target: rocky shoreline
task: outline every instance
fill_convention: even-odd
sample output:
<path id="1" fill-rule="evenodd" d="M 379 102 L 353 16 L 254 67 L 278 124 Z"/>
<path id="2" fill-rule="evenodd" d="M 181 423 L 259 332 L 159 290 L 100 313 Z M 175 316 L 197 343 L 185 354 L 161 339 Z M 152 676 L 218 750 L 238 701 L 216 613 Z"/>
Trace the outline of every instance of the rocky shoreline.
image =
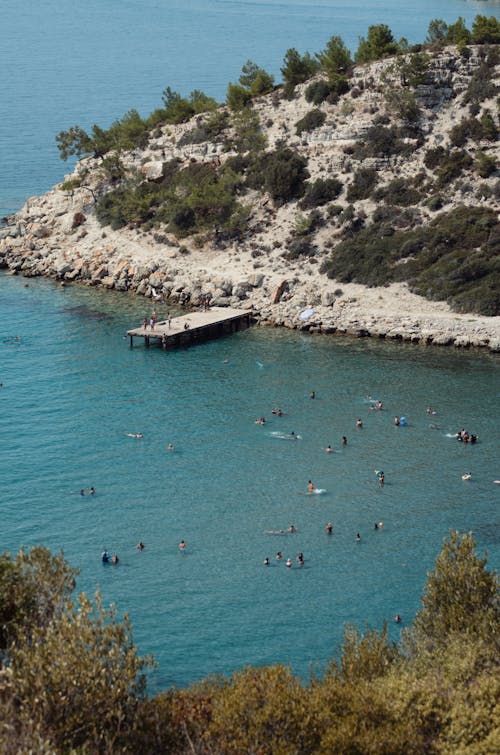
<path id="1" fill-rule="evenodd" d="M 24 210 L 13 218 L 14 224 L 0 229 L 0 267 L 28 278 L 42 276 L 69 284 L 73 283 L 131 292 L 151 299 L 168 301 L 176 305 L 198 307 L 207 296 L 213 305 L 233 307 L 251 311 L 253 319 L 262 326 L 281 327 L 317 334 L 366 337 L 463 348 L 474 347 L 500 353 L 500 318 L 454 313 L 445 303 L 429 301 L 411 293 L 405 284 L 394 284 L 381 288 L 369 288 L 356 284 L 338 284 L 317 273 L 300 271 L 299 266 L 260 263 L 257 269 L 254 260 L 241 253 L 208 256 L 204 253 L 196 254 L 175 244 L 173 239 L 165 245 L 152 244 L 134 232 L 105 232 L 80 210 L 71 213 L 67 229 L 54 236 L 45 223 L 46 217 L 33 218 L 35 208 L 47 200 L 47 196 L 30 200 L 29 223 L 22 218 Z M 85 225 L 85 243 L 77 247 L 67 242 L 82 234 Z"/>

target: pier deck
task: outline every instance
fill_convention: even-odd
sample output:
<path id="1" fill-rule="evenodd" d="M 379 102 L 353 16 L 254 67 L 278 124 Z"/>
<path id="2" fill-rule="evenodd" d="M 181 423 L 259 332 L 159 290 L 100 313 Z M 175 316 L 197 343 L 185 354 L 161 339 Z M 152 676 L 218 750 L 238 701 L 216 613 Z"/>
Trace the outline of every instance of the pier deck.
<path id="1" fill-rule="evenodd" d="M 144 338 L 145 346 L 149 346 L 152 338 L 166 348 L 185 345 L 230 334 L 249 327 L 251 315 L 249 311 L 245 311 L 223 307 L 213 307 L 205 311 L 194 311 L 184 315 L 173 317 L 169 320 L 157 321 L 154 328 L 141 326 L 127 331 L 132 347 L 134 337 Z"/>

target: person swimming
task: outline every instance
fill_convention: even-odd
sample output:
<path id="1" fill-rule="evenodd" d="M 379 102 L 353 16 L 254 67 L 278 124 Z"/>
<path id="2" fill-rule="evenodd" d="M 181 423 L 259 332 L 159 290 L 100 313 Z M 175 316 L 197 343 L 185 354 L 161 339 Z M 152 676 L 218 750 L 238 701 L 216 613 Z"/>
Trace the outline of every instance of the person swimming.
<path id="1" fill-rule="evenodd" d="M 342 445 L 347 445 L 347 438 L 344 434 L 344 436 L 342 436 Z"/>
<path id="2" fill-rule="evenodd" d="M 276 555 L 276 560 L 280 561 L 282 558 L 282 552 L 280 551 L 278 551 Z"/>
<path id="3" fill-rule="evenodd" d="M 356 542 L 361 542 L 361 537 L 359 533 L 359 532 L 357 533 L 355 538 Z"/>
<path id="4" fill-rule="evenodd" d="M 315 399 L 316 395 L 314 390 L 313 389 L 310 393 L 310 397 L 311 399 Z"/>
<path id="5" fill-rule="evenodd" d="M 331 522 L 328 522 L 325 527 L 327 534 L 332 534 L 333 530 L 333 526 Z"/>
<path id="6" fill-rule="evenodd" d="M 288 558 L 286 562 L 286 567 L 288 567 L 288 568 L 292 567 L 292 562 L 290 558 Z"/>
<path id="7" fill-rule="evenodd" d="M 332 447 L 330 446 L 332 445 L 328 445 L 325 450 L 328 453 L 332 453 L 334 452 Z"/>
<path id="8" fill-rule="evenodd" d="M 361 428 L 363 427 L 363 423 L 361 419 L 359 417 L 356 422 L 356 426 L 357 428 Z"/>
<path id="9" fill-rule="evenodd" d="M 168 452 L 169 451 L 173 451 L 174 449 L 174 445 L 171 443 L 169 443 L 167 447 Z"/>
<path id="10" fill-rule="evenodd" d="M 186 549 L 186 545 L 184 540 L 181 540 L 178 547 L 179 547 L 180 550 L 183 551 Z"/>
<path id="11" fill-rule="evenodd" d="M 129 437 L 140 439 L 143 438 L 143 434 L 141 433 L 127 433 L 125 434 Z"/>
<path id="12" fill-rule="evenodd" d="M 108 553 L 107 549 L 104 549 L 101 555 L 101 559 L 103 563 L 108 563 L 110 559 L 109 553 Z"/>
<path id="13" fill-rule="evenodd" d="M 398 614 L 396 614 L 393 619 L 395 623 L 401 623 L 402 621 L 402 619 L 400 615 Z"/>
<path id="14" fill-rule="evenodd" d="M 300 566 L 301 564 L 301 567 L 304 563 L 304 559 L 303 554 L 301 551 L 297 556 L 297 560 Z"/>
<path id="15" fill-rule="evenodd" d="M 293 523 L 289 526 L 288 530 L 290 533 L 294 533 L 298 531 Z"/>
<path id="16" fill-rule="evenodd" d="M 145 547 L 144 543 L 140 540 L 137 545 L 136 548 L 140 551 L 142 551 Z"/>
<path id="17" fill-rule="evenodd" d="M 261 416 L 259 419 L 255 420 L 255 424 L 265 424 L 265 417 Z"/>
<path id="18" fill-rule="evenodd" d="M 264 565 L 268 566 L 270 565 L 270 561 L 268 557 L 267 556 L 264 560 Z"/>
<path id="19" fill-rule="evenodd" d="M 394 425 L 396 426 L 400 426 L 400 420 L 398 416 L 395 416 L 394 419 Z"/>
<path id="20" fill-rule="evenodd" d="M 115 555 L 114 553 L 111 560 L 113 564 L 117 565 L 119 562 L 119 558 L 116 553 Z"/>
<path id="21" fill-rule="evenodd" d="M 462 480 L 470 480 L 472 477 L 472 473 L 469 472 L 467 473 L 462 474 Z"/>
<path id="22" fill-rule="evenodd" d="M 309 492 L 314 492 L 315 488 L 313 483 L 310 479 L 307 486 Z"/>
<path id="23" fill-rule="evenodd" d="M 92 486 L 89 491 L 90 496 L 91 495 L 95 495 L 95 488 Z"/>

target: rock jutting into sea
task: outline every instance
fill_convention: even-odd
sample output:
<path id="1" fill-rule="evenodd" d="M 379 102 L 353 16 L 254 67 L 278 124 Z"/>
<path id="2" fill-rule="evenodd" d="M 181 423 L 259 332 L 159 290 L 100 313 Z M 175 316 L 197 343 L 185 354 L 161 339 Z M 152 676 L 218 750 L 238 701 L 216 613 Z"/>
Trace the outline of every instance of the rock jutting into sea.
<path id="1" fill-rule="evenodd" d="M 347 93 L 313 107 L 306 98 L 311 81 L 296 86 L 293 98 L 285 97 L 280 89 L 254 99 L 252 107 L 269 151 L 287 148 L 306 160 L 309 182 L 298 195 L 278 201 L 268 191 L 247 187 L 238 197 L 248 217 L 235 234 L 206 227 L 193 233 L 174 232 L 168 223 L 125 223 L 115 230 L 99 221 L 95 204 L 116 188 L 116 178 L 103 178 L 101 157 L 81 158 L 71 175 L 44 195 L 32 198 L 0 228 L 0 266 L 27 277 L 43 276 L 67 282 L 131 292 L 196 308 L 208 297 L 213 305 L 234 307 L 251 311 L 256 323 L 324 334 L 345 334 L 500 351 L 500 318 L 497 304 L 490 315 L 478 313 L 477 301 L 468 313 L 463 292 L 458 313 L 426 282 L 426 298 L 414 292 L 424 287 L 413 272 L 405 278 L 403 267 L 413 265 L 424 244 L 410 235 L 455 211 L 482 213 L 478 228 L 488 222 L 487 237 L 473 241 L 493 259 L 497 255 L 499 198 L 498 141 L 494 136 L 497 89 L 494 83 L 471 112 L 471 84 L 486 59 L 481 46 L 470 46 L 468 58 L 451 46 L 432 54 L 424 83 L 406 86 L 394 72 L 395 58 L 353 68 Z M 237 129 L 226 106 L 219 111 L 228 113 L 225 133 L 197 142 L 191 134 L 207 122 L 204 114 L 178 125 L 160 125 L 152 131 L 145 146 L 119 154 L 126 173 L 149 187 L 167 180 L 174 160 L 178 171 L 193 165 L 209 166 L 217 174 L 230 159 L 242 156 L 234 146 Z M 378 236 L 393 245 L 390 259 L 382 260 L 388 278 L 373 283 L 367 270 L 345 271 L 333 277 L 328 260 L 364 233 L 368 244 Z M 418 110 L 413 126 L 388 94 L 388 88 L 410 95 Z M 311 200 L 313 184 L 335 177 L 340 185 L 333 201 Z M 459 273 L 465 281 L 473 268 L 474 249 L 461 256 L 457 250 Z M 322 113 L 317 126 L 305 132 L 296 126 L 312 110 Z M 445 275 L 434 260 L 429 280 Z M 498 78 L 498 66 L 490 65 L 491 82 Z M 394 252 L 394 240 L 401 237 L 402 247 Z M 489 172 L 481 167 L 487 160 L 494 166 Z M 374 185 L 359 187 L 362 178 Z"/>

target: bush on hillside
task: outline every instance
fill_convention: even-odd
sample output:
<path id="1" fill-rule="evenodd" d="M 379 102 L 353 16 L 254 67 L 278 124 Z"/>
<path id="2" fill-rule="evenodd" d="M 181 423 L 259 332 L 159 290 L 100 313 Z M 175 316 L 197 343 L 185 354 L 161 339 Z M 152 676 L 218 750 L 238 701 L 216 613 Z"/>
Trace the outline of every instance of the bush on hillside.
<path id="1" fill-rule="evenodd" d="M 326 114 L 322 111 L 318 109 L 313 109 L 307 113 L 303 118 L 296 122 L 295 126 L 297 135 L 299 135 L 305 132 L 310 132 L 322 126 L 326 119 Z"/>
<path id="2" fill-rule="evenodd" d="M 318 178 L 313 183 L 307 185 L 305 194 L 300 203 L 301 209 L 309 209 L 323 205 L 337 198 L 341 192 L 343 187 L 342 182 L 335 178 L 325 179 Z"/>
<path id="3" fill-rule="evenodd" d="M 293 199 L 298 199 L 303 195 L 305 188 L 305 182 L 309 176 L 307 169 L 307 160 L 289 148 L 280 148 L 272 152 L 265 153 L 255 157 L 248 167 L 246 181 L 251 188 L 267 191 L 271 196 L 275 205 L 279 206 Z"/>
<path id="4" fill-rule="evenodd" d="M 351 202 L 368 198 L 372 193 L 374 187 L 378 180 L 377 171 L 373 168 L 360 168 L 354 175 L 352 183 L 349 186 L 347 192 L 347 200 Z"/>
<path id="5" fill-rule="evenodd" d="M 309 84 L 305 91 L 305 98 L 308 102 L 317 106 L 326 100 L 330 93 L 330 87 L 326 80 L 321 79 L 310 84 Z"/>
<path id="6" fill-rule="evenodd" d="M 498 220 L 494 211 L 483 207 L 467 207 L 461 206 L 448 213 L 439 215 L 426 226 L 387 235 L 385 219 L 363 229 L 353 237 L 343 241 L 335 248 L 321 269 L 330 277 L 345 282 L 357 282 L 372 286 L 399 280 L 406 280 L 413 291 L 433 300 L 444 300 L 459 310 L 489 315 L 500 314 L 498 284 L 500 272 L 500 236 Z"/>

